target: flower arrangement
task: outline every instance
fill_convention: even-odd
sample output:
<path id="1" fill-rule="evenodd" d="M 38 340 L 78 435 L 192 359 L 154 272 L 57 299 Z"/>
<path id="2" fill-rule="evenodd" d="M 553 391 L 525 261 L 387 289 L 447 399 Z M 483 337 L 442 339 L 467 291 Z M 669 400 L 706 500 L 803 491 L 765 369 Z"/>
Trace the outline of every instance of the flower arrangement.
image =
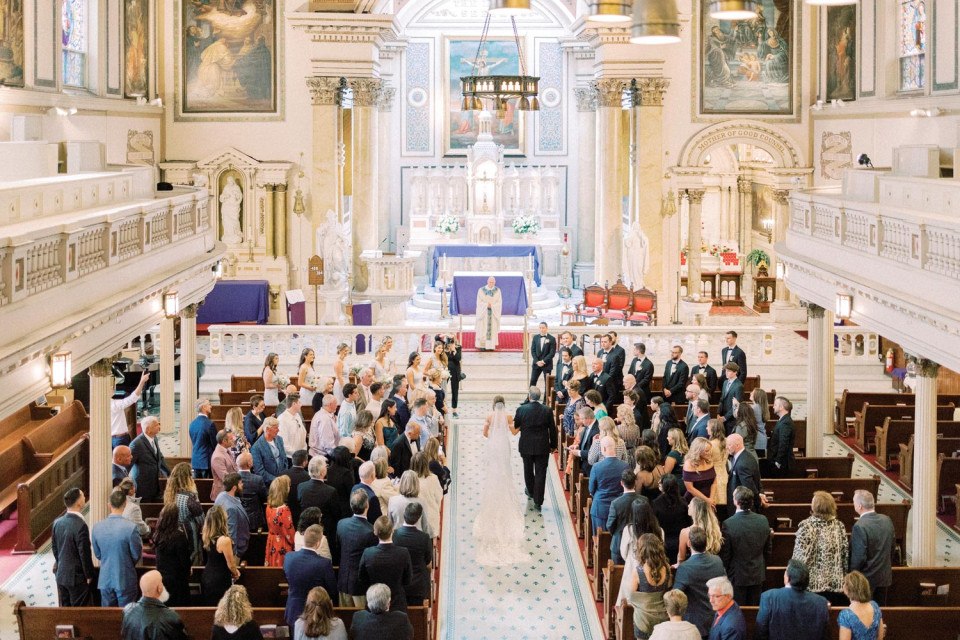
<path id="1" fill-rule="evenodd" d="M 436 228 L 437 232 L 444 234 L 452 234 L 457 232 L 460 228 L 459 218 L 451 214 L 443 214 L 438 220 Z"/>
<path id="2" fill-rule="evenodd" d="M 361 373 L 365 367 L 362 365 L 358 364 L 350 367 L 349 372 L 352 375 L 359 378 Z"/>
<path id="3" fill-rule="evenodd" d="M 719 258 L 722 254 L 726 253 L 730 253 L 734 251 L 732 248 L 722 244 L 713 244 L 709 249 L 709 253 L 714 256 Z"/>
<path id="4" fill-rule="evenodd" d="M 519 235 L 528 234 L 536 234 L 540 228 L 539 221 L 534 217 L 521 214 L 515 217 L 512 222 L 512 227 L 514 232 Z"/>
<path id="5" fill-rule="evenodd" d="M 289 376 L 279 373 L 275 373 L 275 379 L 279 388 L 282 390 L 283 389 L 290 384 L 290 380 Z"/>

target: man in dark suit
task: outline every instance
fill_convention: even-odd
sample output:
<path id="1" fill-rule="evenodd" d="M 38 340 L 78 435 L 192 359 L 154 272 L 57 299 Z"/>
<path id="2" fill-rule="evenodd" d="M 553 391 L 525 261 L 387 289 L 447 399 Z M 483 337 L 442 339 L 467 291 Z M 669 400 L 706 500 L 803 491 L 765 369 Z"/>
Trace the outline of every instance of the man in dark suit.
<path id="1" fill-rule="evenodd" d="M 627 463 L 617 458 L 616 453 L 616 442 L 611 436 L 606 436 L 601 439 L 600 447 L 602 459 L 592 467 L 589 478 L 588 489 L 592 499 L 590 512 L 593 531 L 600 527 L 605 530 L 611 502 L 623 492 L 620 482 L 623 472 L 630 468 Z"/>
<path id="2" fill-rule="evenodd" d="M 408 421 L 403 435 L 397 437 L 391 447 L 389 459 L 389 464 L 394 470 L 394 474 L 398 477 L 402 475 L 404 471 L 408 470 L 414 453 L 419 452 L 420 428 L 420 424 L 415 421 Z"/>
<path id="3" fill-rule="evenodd" d="M 579 446 L 574 445 L 570 445 L 568 449 L 570 454 L 580 458 L 580 466 L 582 474 L 589 477 L 591 466 L 588 462 L 588 456 L 590 448 L 594 439 L 599 433 L 599 423 L 595 418 L 594 410 L 589 406 L 585 406 L 580 409 L 579 413 L 581 420 L 585 427 Z"/>
<path id="4" fill-rule="evenodd" d="M 778 396 L 774 399 L 773 408 L 779 418 L 768 440 L 767 459 L 768 468 L 765 474 L 774 477 L 790 477 L 793 465 L 794 457 L 793 449 L 795 440 L 794 426 L 791 415 L 792 404 L 786 397 Z"/>
<path id="5" fill-rule="evenodd" d="M 539 335 L 533 337 L 531 341 L 532 368 L 530 382 L 531 387 L 536 386 L 541 373 L 545 381 L 549 373 L 553 371 L 553 359 L 556 354 L 556 341 L 554 337 L 548 333 L 548 324 L 542 321 L 539 325 Z"/>
<path id="6" fill-rule="evenodd" d="M 772 553 L 773 533 L 766 517 L 752 511 L 755 498 L 753 492 L 744 486 L 739 486 L 733 493 L 733 500 L 737 511 L 724 521 L 721 527 L 724 540 L 720 555 L 734 588 L 733 596 L 737 602 L 745 606 L 757 606 L 765 579 L 766 564 L 765 559 Z"/>
<path id="7" fill-rule="evenodd" d="M 755 455 L 745 448 L 742 436 L 736 433 L 726 437 L 726 447 L 729 455 L 730 467 L 727 488 L 727 497 L 728 511 L 731 516 L 737 509 L 733 499 L 733 493 L 739 486 L 750 490 L 754 496 L 754 507 L 764 506 L 766 499 L 763 494 L 759 463 Z M 759 496 L 759 503 L 756 502 Z"/>
<path id="8" fill-rule="evenodd" d="M 701 397 L 693 401 L 693 418 L 692 423 L 688 428 L 687 438 L 690 443 L 698 437 L 710 438 L 707 425 L 709 421 L 709 402 Z"/>
<path id="9" fill-rule="evenodd" d="M 286 504 L 290 507 L 293 520 L 295 527 L 299 521 L 302 510 L 299 501 L 299 486 L 304 482 L 308 481 L 310 477 L 306 469 L 309 459 L 309 455 L 307 449 L 303 449 L 293 452 L 291 466 L 280 474 L 290 477 L 291 482 Z"/>
<path id="10" fill-rule="evenodd" d="M 210 478 L 210 461 L 216 445 L 216 437 L 217 429 L 210 417 L 212 410 L 211 400 L 204 398 L 199 398 L 196 404 L 197 415 L 190 424 L 188 430 L 192 445 L 191 464 L 195 478 Z"/>
<path id="11" fill-rule="evenodd" d="M 707 581 L 708 595 L 715 617 L 709 632 L 708 640 L 747 640 L 745 619 L 734 597 L 734 587 L 726 577 L 716 577 Z"/>
<path id="12" fill-rule="evenodd" d="M 689 540 L 691 548 L 691 556 L 677 567 L 675 574 L 674 588 L 684 592 L 688 599 L 688 608 L 684 619 L 697 627 L 703 637 L 707 636 L 714 617 L 707 590 L 707 580 L 725 575 L 723 564 L 718 556 L 706 553 L 707 538 L 706 533 L 701 527 L 694 526 L 689 529 Z"/>
<path id="13" fill-rule="evenodd" d="M 738 378 L 741 382 L 745 381 L 747 374 L 747 361 L 744 351 L 736 344 L 737 340 L 737 332 L 732 330 L 726 333 L 725 338 L 727 346 L 723 348 L 721 354 L 722 364 L 726 364 L 732 362 L 738 364 Z"/>
<path id="14" fill-rule="evenodd" d="M 566 404 L 568 396 L 564 383 L 568 382 L 572 376 L 572 358 L 571 351 L 564 347 L 560 347 L 560 359 L 558 360 L 554 374 L 555 378 L 553 391 L 555 396 L 561 403 Z"/>
<path id="15" fill-rule="evenodd" d="M 112 476 L 112 486 L 115 487 L 125 478 L 129 476 L 130 472 L 130 466 L 132 463 L 132 454 L 128 445 L 117 445 L 113 451 Z"/>
<path id="16" fill-rule="evenodd" d="M 711 393 L 718 388 L 718 376 L 716 370 L 708 364 L 708 353 L 705 351 L 698 351 L 698 363 L 690 369 L 690 378 L 692 382 L 696 376 L 701 373 L 705 376 L 707 383 L 706 390 Z"/>
<path id="17" fill-rule="evenodd" d="M 92 561 L 89 529 L 82 515 L 82 511 L 86 503 L 83 491 L 78 488 L 71 488 L 62 496 L 67 512 L 55 520 L 52 527 L 52 550 L 55 561 L 53 567 L 61 607 L 75 607 L 88 606 L 90 602 L 90 586 L 95 575 L 95 571 Z"/>
<path id="18" fill-rule="evenodd" d="M 609 384 L 606 389 L 605 403 L 616 405 L 622 403 L 623 369 L 625 362 L 625 353 L 622 348 L 616 345 L 616 336 L 615 332 L 610 332 L 601 337 L 602 350 L 598 355 L 603 362 L 603 372 L 609 379 Z"/>
<path id="19" fill-rule="evenodd" d="M 540 389 L 535 386 L 531 386 L 528 393 L 528 401 L 520 405 L 515 413 L 514 424 L 511 430 L 514 435 L 520 433 L 518 449 L 523 461 L 524 475 L 527 496 L 533 500 L 535 510 L 541 511 L 544 498 L 549 456 L 557 447 L 557 433 L 552 412 L 540 402 L 541 396 Z"/>
<path id="20" fill-rule="evenodd" d="M 614 499 L 610 504 L 605 529 L 611 533 L 611 539 L 610 552 L 615 564 L 624 564 L 625 560 L 620 553 L 620 547 L 623 531 L 631 516 L 632 504 L 638 496 L 635 491 L 636 475 L 632 469 L 628 468 L 622 472 L 620 480 L 623 491 L 622 495 Z"/>
<path id="21" fill-rule="evenodd" d="M 734 400 L 740 401 L 743 393 L 743 384 L 737 377 L 739 369 L 738 364 L 730 362 L 724 365 L 723 371 L 725 375 L 725 379 L 723 383 L 718 411 L 718 417 L 723 424 L 727 435 L 731 434 L 736 424 L 734 404 Z"/>
<path id="22" fill-rule="evenodd" d="M 759 610 L 757 614 L 754 637 L 758 640 L 826 640 L 830 637 L 828 629 L 829 611 L 829 602 L 822 596 L 807 591 L 809 580 L 809 572 L 802 562 L 792 558 L 788 563 L 784 576 L 784 588 L 766 590 L 761 596 Z"/>
<path id="23" fill-rule="evenodd" d="M 358 585 L 360 561 L 365 550 L 376 545 L 378 541 L 372 525 L 366 517 L 370 500 L 364 491 L 355 491 L 351 493 L 350 504 L 352 516 L 342 520 L 336 525 L 335 538 L 340 551 L 339 557 L 339 572 L 337 586 L 340 596 L 340 606 L 365 607 L 364 590 Z"/>
<path id="24" fill-rule="evenodd" d="M 403 516 L 405 524 L 395 530 L 393 541 L 396 545 L 407 549 L 411 557 L 412 573 L 412 580 L 406 591 L 408 606 L 422 606 L 425 600 L 429 600 L 431 593 L 431 570 L 433 563 L 433 545 L 430 536 L 417 528 L 417 524 L 422 516 L 423 512 L 422 505 L 417 502 L 412 502 L 406 505 Z"/>
<path id="25" fill-rule="evenodd" d="M 309 462 L 309 470 L 310 480 L 301 483 L 298 489 L 298 499 L 302 510 L 315 506 L 321 510 L 321 523 L 325 532 L 335 532 L 341 515 L 339 497 L 336 489 L 326 482 L 328 468 L 326 459 L 322 456 L 316 456 Z M 337 549 L 335 537 L 331 535 L 329 541 L 333 558 L 338 556 L 333 552 Z"/>
<path id="26" fill-rule="evenodd" d="M 634 344 L 634 356 L 628 372 L 636 378 L 636 386 L 644 395 L 645 404 L 649 404 L 651 397 L 650 387 L 654 373 L 654 365 L 645 354 L 646 348 L 644 343 L 640 342 Z"/>
<path id="27" fill-rule="evenodd" d="M 406 378 L 399 374 L 394 377 L 394 383 L 391 392 L 391 397 L 396 403 L 397 410 L 396 417 L 400 430 L 405 428 L 410 418 L 410 411 L 406 401 L 407 387 Z"/>
<path id="28" fill-rule="evenodd" d="M 267 530 L 264 509 L 268 494 L 267 487 L 260 476 L 252 472 L 253 462 L 252 455 L 247 451 L 238 456 L 236 461 L 243 488 L 240 499 L 247 514 L 250 531 L 257 531 L 261 529 Z M 298 523 L 298 514 L 293 518 L 294 526 Z"/>
<path id="29" fill-rule="evenodd" d="M 858 570 L 867 578 L 873 593 L 873 598 L 881 607 L 886 604 L 887 592 L 892 582 L 892 555 L 895 542 L 895 530 L 891 519 L 887 515 L 875 513 L 874 496 L 867 490 L 856 490 L 853 497 L 853 506 L 859 517 L 853 527 L 850 543 L 850 571 Z"/>
<path id="30" fill-rule="evenodd" d="M 369 505 L 367 513 L 367 518 L 371 525 L 382 515 L 382 511 L 379 499 L 371 485 L 376 479 L 375 465 L 369 461 L 365 461 L 360 466 L 358 472 L 360 482 L 356 484 L 351 488 L 351 492 L 358 490 L 362 490 L 368 495 Z"/>
<path id="31" fill-rule="evenodd" d="M 303 611 L 308 593 L 313 587 L 323 587 L 332 598 L 337 589 L 337 582 L 331 561 L 319 555 L 324 533 L 322 527 L 313 524 L 304 531 L 304 547 L 298 551 L 288 552 L 284 557 L 283 568 L 288 586 L 288 593 L 285 611 L 285 620 L 292 628 Z"/>
<path id="32" fill-rule="evenodd" d="M 158 501 L 161 495 L 159 481 L 162 473 L 163 478 L 169 475 L 169 469 L 162 454 L 157 436 L 160 431 L 160 422 L 155 416 L 147 416 L 141 421 L 142 433 L 131 442 L 130 448 L 132 456 L 131 477 L 135 482 L 137 487 L 137 497 L 146 502 L 153 502 Z"/>
<path id="33" fill-rule="evenodd" d="M 250 447 L 254 462 L 254 472 L 261 476 L 264 482 L 268 487 L 288 466 L 288 459 L 283 440 L 279 435 L 279 422 L 276 417 L 271 416 L 265 419 L 263 435 Z"/>
<path id="34" fill-rule="evenodd" d="M 560 334 L 559 342 L 561 347 L 564 347 L 570 350 L 571 354 L 571 358 L 583 355 L 583 351 L 575 342 L 574 336 L 570 331 L 565 331 Z"/>
<path id="35" fill-rule="evenodd" d="M 689 369 L 687 365 L 681 358 L 683 351 L 682 345 L 674 345 L 671 350 L 671 359 L 666 363 L 663 376 L 663 394 L 667 401 L 678 404 L 685 401 L 684 391 L 689 375 Z"/>
<path id="36" fill-rule="evenodd" d="M 389 516 L 381 516 L 374 525 L 374 533 L 378 539 L 378 544 L 363 551 L 359 567 L 358 587 L 365 590 L 373 584 L 382 583 L 389 587 L 392 595 L 390 610 L 407 611 L 406 587 L 412 582 L 412 565 L 410 555 L 406 548 L 395 545 L 392 540 L 394 527 Z"/>
<path id="37" fill-rule="evenodd" d="M 391 602 L 396 596 L 391 597 L 391 589 L 385 584 L 379 583 L 371 586 L 366 593 L 367 606 L 368 610 L 362 610 L 355 613 L 352 618 L 349 636 L 353 640 L 413 640 L 413 628 L 405 611 L 399 611 L 391 609 Z"/>
<path id="38" fill-rule="evenodd" d="M 590 376 L 591 386 L 590 391 L 596 391 L 600 396 L 600 401 L 609 407 L 613 406 L 616 393 L 615 385 L 609 375 L 603 371 L 604 363 L 598 358 L 592 361 L 592 372 Z"/>

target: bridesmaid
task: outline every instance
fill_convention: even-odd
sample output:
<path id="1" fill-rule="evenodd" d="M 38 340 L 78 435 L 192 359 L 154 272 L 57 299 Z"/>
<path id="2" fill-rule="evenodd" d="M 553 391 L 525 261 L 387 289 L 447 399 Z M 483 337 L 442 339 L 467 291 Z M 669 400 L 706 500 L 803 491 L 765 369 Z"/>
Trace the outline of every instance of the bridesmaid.
<path id="1" fill-rule="evenodd" d="M 316 387 L 316 377 L 313 365 L 315 358 L 315 353 L 313 349 L 308 348 L 304 348 L 300 357 L 298 373 L 299 390 L 302 404 L 307 405 L 312 405 L 312 399 L 317 390 Z"/>
<path id="2" fill-rule="evenodd" d="M 279 364 L 279 358 L 278 354 L 272 352 L 267 355 L 262 372 L 262 376 L 264 384 L 264 401 L 267 406 L 276 407 L 279 403 L 279 385 L 277 377 L 277 368 Z"/>
<path id="3" fill-rule="evenodd" d="M 406 377 L 408 389 L 408 394 L 415 389 L 422 389 L 424 386 L 424 375 L 421 369 L 421 355 L 416 351 L 410 353 L 408 360 L 408 366 L 406 370 Z"/>
<path id="4" fill-rule="evenodd" d="M 344 377 L 345 362 L 346 358 L 351 352 L 350 346 L 346 343 L 340 343 L 337 347 L 337 359 L 334 363 L 333 367 L 334 371 L 334 382 L 333 393 L 337 400 L 338 404 L 342 403 L 344 399 L 342 390 L 347 381 Z"/>

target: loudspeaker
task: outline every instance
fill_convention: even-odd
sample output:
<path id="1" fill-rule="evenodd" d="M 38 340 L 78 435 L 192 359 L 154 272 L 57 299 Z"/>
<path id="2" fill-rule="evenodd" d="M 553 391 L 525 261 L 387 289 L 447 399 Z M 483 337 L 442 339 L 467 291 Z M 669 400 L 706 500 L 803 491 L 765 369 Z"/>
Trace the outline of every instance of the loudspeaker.
<path id="1" fill-rule="evenodd" d="M 407 227 L 402 226 L 397 228 L 396 233 L 396 238 L 395 242 L 396 252 L 399 256 L 403 254 L 409 242 L 410 231 Z"/>

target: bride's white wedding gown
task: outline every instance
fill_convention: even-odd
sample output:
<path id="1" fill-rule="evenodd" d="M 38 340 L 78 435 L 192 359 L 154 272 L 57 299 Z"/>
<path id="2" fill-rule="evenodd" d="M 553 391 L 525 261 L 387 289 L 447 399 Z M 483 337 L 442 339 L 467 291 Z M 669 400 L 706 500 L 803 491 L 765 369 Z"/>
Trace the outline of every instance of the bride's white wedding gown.
<path id="1" fill-rule="evenodd" d="M 485 467 L 480 485 L 481 491 L 480 506 L 473 528 L 477 563 L 483 566 L 500 566 L 521 563 L 529 560 L 529 554 L 524 550 L 525 534 L 524 506 L 513 474 L 511 436 L 507 424 L 507 418 L 503 405 L 498 404 L 493 416 L 483 456 Z"/>

